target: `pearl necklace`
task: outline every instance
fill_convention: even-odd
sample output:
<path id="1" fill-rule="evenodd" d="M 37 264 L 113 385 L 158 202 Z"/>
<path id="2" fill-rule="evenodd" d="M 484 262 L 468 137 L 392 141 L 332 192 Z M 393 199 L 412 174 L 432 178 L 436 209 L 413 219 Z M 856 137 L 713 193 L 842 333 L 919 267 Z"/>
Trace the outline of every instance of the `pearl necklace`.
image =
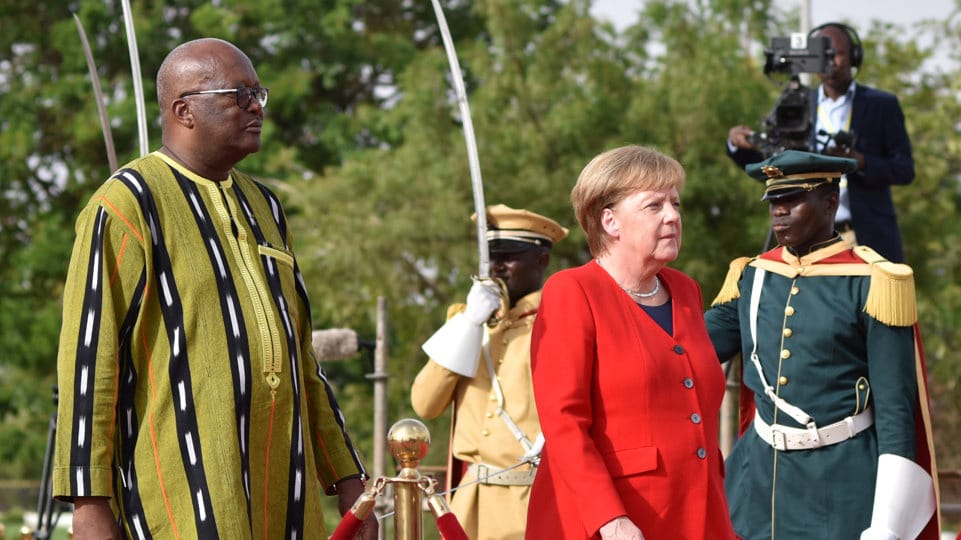
<path id="1" fill-rule="evenodd" d="M 655 285 L 650 291 L 646 292 L 641 292 L 633 290 L 623 286 L 620 287 L 632 297 L 640 299 L 645 299 L 650 298 L 654 296 L 659 292 L 660 282 L 657 276 L 655 276 Z"/>
<path id="2" fill-rule="evenodd" d="M 660 286 L 659 278 L 655 275 L 655 284 L 651 291 L 645 292 L 641 292 L 633 290 L 618 284 L 622 289 L 632 297 L 638 299 L 648 299 L 658 294 Z M 603 268 L 599 259 L 600 258 L 595 258 L 594 260 L 597 265 Z"/>

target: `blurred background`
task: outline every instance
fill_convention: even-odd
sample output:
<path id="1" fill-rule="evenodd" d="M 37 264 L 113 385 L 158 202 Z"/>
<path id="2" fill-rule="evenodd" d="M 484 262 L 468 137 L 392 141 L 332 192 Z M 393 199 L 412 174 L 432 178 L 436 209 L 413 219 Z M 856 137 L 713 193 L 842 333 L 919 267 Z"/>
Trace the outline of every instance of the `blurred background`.
<path id="1" fill-rule="evenodd" d="M 247 158 L 240 167 L 266 182 L 285 202 L 312 302 L 315 328 L 350 327 L 367 340 L 375 336 L 377 297 L 386 297 L 388 315 L 387 422 L 414 416 L 407 397 L 410 383 L 425 359 L 418 346 L 443 322 L 446 304 L 464 299 L 477 264 L 472 197 L 460 117 L 432 7 L 428 0 L 179 0 L 175 2 L 133 1 L 152 151 L 161 145 L 154 79 L 160 61 L 176 44 L 198 37 L 220 37 L 235 43 L 251 57 L 262 82 L 270 91 L 261 152 Z M 782 90 L 763 76 L 764 49 L 772 37 L 798 31 L 809 3 L 762 0 L 637 1 L 543 0 L 451 0 L 442 2 L 465 75 L 488 204 L 503 203 L 550 215 L 573 232 L 553 249 L 552 270 L 581 264 L 590 256 L 569 204 L 569 193 L 581 168 L 599 151 L 626 144 L 649 144 L 678 159 L 689 174 L 683 200 L 684 247 L 674 266 L 697 278 L 709 303 L 719 288 L 731 258 L 760 252 L 769 222 L 760 187 L 724 155 L 728 128 L 741 123 L 759 126 Z M 110 175 L 94 95 L 73 13 L 78 15 L 89 36 L 120 165 L 139 155 L 133 84 L 119 0 L 5 0 L 0 3 L 0 333 L 0 519 L 10 535 L 36 507 L 53 401 L 62 291 L 76 215 L 94 189 Z M 904 4 L 896 11 L 880 8 L 878 2 L 810 2 L 810 25 L 839 19 L 855 26 L 864 44 L 865 60 L 856 80 L 897 94 L 904 111 L 916 162 L 916 181 L 893 189 L 909 264 L 914 268 L 926 351 L 939 467 L 951 473 L 961 467 L 961 240 L 961 99 L 961 21 L 959 0 Z M 326 367 L 358 444 L 369 458 L 374 450 L 372 356 L 360 354 Z M 427 423 L 435 439 L 424 465 L 444 466 L 449 417 Z M 946 515 L 946 524 L 958 530 L 958 513 Z"/>

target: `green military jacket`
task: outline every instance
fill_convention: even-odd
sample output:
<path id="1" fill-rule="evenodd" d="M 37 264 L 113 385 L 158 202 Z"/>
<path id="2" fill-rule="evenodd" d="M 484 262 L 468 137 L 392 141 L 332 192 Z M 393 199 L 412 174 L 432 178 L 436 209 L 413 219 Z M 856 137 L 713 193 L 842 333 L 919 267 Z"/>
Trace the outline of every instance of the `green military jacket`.
<path id="1" fill-rule="evenodd" d="M 916 417 L 919 395 L 913 326 L 917 319 L 911 268 L 886 262 L 868 248 L 852 248 L 837 238 L 800 259 L 781 246 L 754 259 L 739 259 L 732 264 L 726 283 L 704 319 L 721 362 L 743 354 L 743 397 L 755 404 L 753 411 L 767 423 L 804 428 L 766 396 L 760 374 L 748 359 L 755 345 L 750 330 L 752 285 L 758 269 L 765 269 L 756 318 L 757 352 L 765 379 L 779 397 L 806 412 L 821 428 L 872 407 L 876 424 L 842 443 L 809 450 L 778 451 L 761 439 L 749 424 L 750 417 L 742 418 L 742 433 L 726 463 L 726 489 L 735 530 L 743 539 L 855 539 L 870 525 L 878 456 L 887 452 L 914 460 L 916 449 Z"/>

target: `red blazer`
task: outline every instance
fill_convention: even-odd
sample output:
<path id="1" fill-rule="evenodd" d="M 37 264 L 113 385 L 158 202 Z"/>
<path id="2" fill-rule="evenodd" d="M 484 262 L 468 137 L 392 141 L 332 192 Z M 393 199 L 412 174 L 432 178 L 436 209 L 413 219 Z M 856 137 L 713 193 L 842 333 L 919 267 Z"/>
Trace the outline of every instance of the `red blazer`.
<path id="1" fill-rule="evenodd" d="M 597 529 L 617 516 L 628 515 L 648 539 L 734 539 L 723 487 L 723 461 L 718 444 L 718 415 L 725 388 L 725 379 L 704 324 L 701 292 L 695 281 L 677 270 L 666 268 L 657 274 L 672 296 L 674 336 L 670 336 L 621 290 L 605 270 L 594 262 L 554 274 L 545 285 L 532 336 L 532 368 L 535 399 L 546 443 L 530 499 L 526 539 L 573 539 L 598 538 Z"/>

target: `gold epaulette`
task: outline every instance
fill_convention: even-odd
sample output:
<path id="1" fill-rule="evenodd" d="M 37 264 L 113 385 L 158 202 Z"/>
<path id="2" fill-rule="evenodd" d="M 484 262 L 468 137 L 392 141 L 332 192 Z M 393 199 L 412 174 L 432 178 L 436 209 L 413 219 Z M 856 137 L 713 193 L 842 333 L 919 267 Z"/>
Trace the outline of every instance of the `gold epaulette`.
<path id="1" fill-rule="evenodd" d="M 716 297 L 712 302 L 712 306 L 728 302 L 740 297 L 740 292 L 738 288 L 738 283 L 745 267 L 754 259 L 750 257 L 741 257 L 734 260 L 730 263 L 727 275 L 723 284 Z"/>
<path id="2" fill-rule="evenodd" d="M 913 271 L 910 266 L 889 261 L 867 246 L 858 246 L 854 248 L 855 254 L 871 266 L 871 281 L 864 311 L 880 322 L 892 326 L 905 327 L 913 325 L 917 320 L 917 305 Z"/>

